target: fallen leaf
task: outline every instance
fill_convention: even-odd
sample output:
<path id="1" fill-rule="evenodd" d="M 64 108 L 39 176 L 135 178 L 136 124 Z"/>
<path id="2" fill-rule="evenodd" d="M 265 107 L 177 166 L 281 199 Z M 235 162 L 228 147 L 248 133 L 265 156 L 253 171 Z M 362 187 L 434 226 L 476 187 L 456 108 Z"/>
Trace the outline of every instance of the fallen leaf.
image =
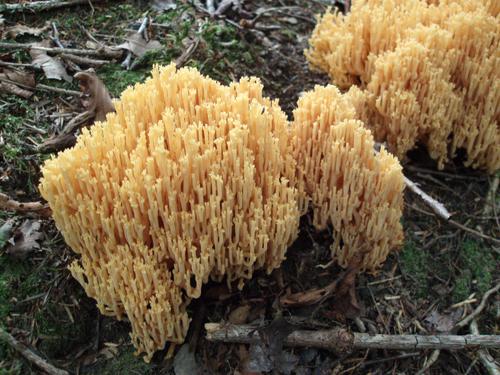
<path id="1" fill-rule="evenodd" d="M 175 356 L 173 363 L 173 367 L 175 375 L 198 375 L 202 373 L 201 369 L 197 363 L 194 353 L 189 350 L 189 344 L 183 344 Z"/>
<path id="2" fill-rule="evenodd" d="M 32 48 L 30 50 L 30 54 L 32 58 L 32 63 L 38 65 L 44 70 L 45 76 L 49 79 L 56 79 L 58 80 L 63 79 L 66 81 L 71 82 L 72 78 L 66 71 L 64 66 L 59 58 L 51 57 L 44 51 Z M 42 42 L 33 44 L 34 46 L 49 47 L 50 43 L 46 41 Z"/>
<path id="3" fill-rule="evenodd" d="M 0 68 L 0 91 L 17 95 L 24 98 L 28 98 L 33 95 L 33 91 L 27 88 L 35 88 L 35 78 L 33 73 L 28 72 L 24 71 L 5 68 Z"/>
<path id="4" fill-rule="evenodd" d="M 15 25 L 6 29 L 6 36 L 15 39 L 17 36 L 26 34 L 35 36 L 39 36 L 44 32 L 50 28 L 50 23 L 46 23 L 44 27 L 40 28 L 25 26 L 27 25 L 17 24 Z"/>
<path id="5" fill-rule="evenodd" d="M 144 56 L 148 51 L 154 50 L 162 48 L 162 46 L 160 42 L 156 40 L 152 40 L 146 41 L 141 33 L 134 33 L 126 38 L 126 42 L 122 43 L 116 47 L 127 50 L 133 53 L 135 56 L 140 57 Z"/>
<path id="6" fill-rule="evenodd" d="M 0 250 L 6 245 L 7 241 L 10 237 L 13 225 L 14 225 L 15 221 L 14 219 L 10 219 L 6 221 L 0 227 Z"/>
<path id="7" fill-rule="evenodd" d="M 228 318 L 228 322 L 235 324 L 242 324 L 246 323 L 250 312 L 250 305 L 242 305 L 233 310 L 230 314 Z"/>
<path id="8" fill-rule="evenodd" d="M 99 78 L 93 70 L 89 70 L 76 73 L 74 77 L 79 81 L 81 91 L 88 96 L 88 101 L 85 105 L 88 111 L 95 113 L 95 121 L 104 121 L 106 118 L 106 114 L 115 111 L 114 105 L 108 90 L 104 84 Z"/>
<path id="9" fill-rule="evenodd" d="M 434 310 L 425 318 L 425 322 L 428 323 L 429 327 L 432 331 L 436 331 L 440 333 L 447 333 L 451 331 L 460 319 L 463 311 L 462 309 L 456 309 L 447 314 L 442 314 L 437 311 L 438 310 Z"/>
<path id="10" fill-rule="evenodd" d="M 157 11 L 163 11 L 174 10 L 178 7 L 175 0 L 153 0 L 152 4 L 152 8 Z"/>
<path id="11" fill-rule="evenodd" d="M 15 230 L 13 236 L 8 240 L 8 244 L 6 249 L 6 253 L 15 258 L 20 259 L 24 259 L 32 252 L 40 248 L 38 241 L 43 237 L 43 233 L 39 231 L 41 226 L 40 220 L 26 220 L 20 227 Z"/>

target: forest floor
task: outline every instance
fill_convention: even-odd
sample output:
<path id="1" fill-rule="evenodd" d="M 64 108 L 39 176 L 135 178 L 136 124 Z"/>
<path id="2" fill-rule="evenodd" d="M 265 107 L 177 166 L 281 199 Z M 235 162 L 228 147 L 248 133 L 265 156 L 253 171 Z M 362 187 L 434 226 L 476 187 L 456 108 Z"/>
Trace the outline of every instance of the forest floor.
<path id="1" fill-rule="evenodd" d="M 483 214 L 493 177 L 452 163 L 440 172 L 422 150 L 410 154 L 403 173 L 430 195 L 445 205 L 465 230 L 436 217 L 419 197 L 406 190 L 404 214 L 405 242 L 401 250 L 390 255 L 382 270 L 376 275 L 359 275 L 356 289 L 361 307 L 354 319 L 338 316 L 335 295 L 315 305 L 288 309 L 276 303 L 285 291 L 296 292 L 326 286 L 338 277 L 340 270 L 334 266 L 322 268 L 330 259 L 331 234 L 314 232 L 307 216 L 302 222 L 300 236 L 289 251 L 284 265 L 269 276 L 259 271 L 240 293 L 215 283 L 206 284 L 202 299 L 191 304 L 192 327 L 187 340 L 193 351 L 182 350 L 172 359 L 165 359 L 165 352 L 157 353 L 150 364 L 133 355 L 128 323 L 99 315 L 94 303 L 70 275 L 67 266 L 75 257 L 50 219 L 27 213 L 0 212 L 0 326 L 52 364 L 76 374 L 164 374 L 177 373 L 250 374 L 271 372 L 305 374 L 416 374 L 429 360 L 433 351 L 361 350 L 342 356 L 312 348 L 284 349 L 281 362 L 274 362 L 245 345 L 208 343 L 199 329 L 206 322 L 236 320 L 240 322 L 271 321 L 281 318 L 312 329 L 342 326 L 358 332 L 364 329 L 371 333 L 445 333 L 480 303 L 483 294 L 499 282 L 499 249 L 489 238 L 499 239 L 498 194 L 490 214 Z M 96 68 L 97 74 L 116 99 L 127 86 L 145 80 L 153 64 L 167 64 L 181 57 L 183 65 L 196 67 L 204 74 L 225 83 L 253 74 L 262 80 L 267 95 L 278 100 L 290 118 L 299 95 L 319 84 L 328 84 L 328 77 L 310 70 L 303 54 L 317 14 L 324 12 L 329 1 L 284 0 L 247 1 L 239 12 L 230 9 L 221 16 L 212 18 L 201 8 L 206 2 L 159 1 L 99 2 L 47 11 L 3 13 L 0 17 L 1 42 L 23 43 L 51 40 L 55 23 L 63 48 L 87 48 L 92 38 L 109 47 L 123 43 L 128 34 L 137 31 L 146 15 L 150 17 L 149 36 L 162 44 L 162 48 L 133 59 L 129 71 L 121 65 L 125 55 Z M 62 129 L 69 120 L 84 110 L 80 98 L 75 95 L 37 89 L 27 98 L 5 92 L 0 83 L 0 191 L 19 201 L 37 201 L 41 165 L 51 155 L 38 152 L 37 146 Z M 426 374 L 485 374 L 476 350 L 447 351 L 443 349 Z M 40 373 L 38 369 L 5 343 L 0 341 L 0 375 Z M 478 318 L 480 333 L 500 334 L 500 299 L 494 294 Z M 39 84 L 78 92 L 78 83 L 46 78 L 46 73 L 29 65 L 16 67 Z M 21 48 L 0 48 L 0 79 L 13 64 L 32 64 L 30 54 Z M 65 59 L 57 74 L 71 76 L 87 65 Z M 470 333 L 467 326 L 459 334 Z M 499 359 L 500 351 L 490 353 Z"/>

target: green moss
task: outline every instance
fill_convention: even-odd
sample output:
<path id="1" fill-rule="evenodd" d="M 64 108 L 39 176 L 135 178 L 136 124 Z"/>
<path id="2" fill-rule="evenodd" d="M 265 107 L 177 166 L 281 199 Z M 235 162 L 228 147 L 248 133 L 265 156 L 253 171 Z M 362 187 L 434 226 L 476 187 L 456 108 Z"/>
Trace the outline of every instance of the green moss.
<path id="1" fill-rule="evenodd" d="M 136 83 L 144 81 L 147 75 L 146 71 L 130 71 L 124 70 L 121 66 L 116 64 L 117 65 L 110 65 L 103 68 L 98 71 L 99 77 L 101 78 L 108 89 L 112 97 L 118 98 L 123 91 L 129 86 L 136 84 Z"/>
<path id="2" fill-rule="evenodd" d="M 493 278 L 493 272 L 498 261 L 488 247 L 482 247 L 479 242 L 469 240 L 464 242 L 459 255 L 459 266 L 460 270 L 458 275 L 455 279 L 453 291 L 453 299 L 455 303 L 465 299 L 474 292 L 476 292 L 482 295 L 491 287 Z"/>
<path id="3" fill-rule="evenodd" d="M 428 280 L 429 258 L 427 253 L 417 248 L 413 242 L 409 241 L 405 245 L 401 253 L 401 266 L 403 274 L 410 282 L 411 287 L 409 289 L 414 293 L 416 297 L 421 298 L 427 294 L 428 290 Z"/>
<path id="4" fill-rule="evenodd" d="M 103 363 L 103 361 L 96 366 L 100 368 L 91 368 L 89 373 L 105 375 L 126 374 L 148 375 L 153 373 L 153 365 L 145 363 L 141 357 L 135 356 L 132 348 L 129 348 L 120 352 L 119 355 Z"/>

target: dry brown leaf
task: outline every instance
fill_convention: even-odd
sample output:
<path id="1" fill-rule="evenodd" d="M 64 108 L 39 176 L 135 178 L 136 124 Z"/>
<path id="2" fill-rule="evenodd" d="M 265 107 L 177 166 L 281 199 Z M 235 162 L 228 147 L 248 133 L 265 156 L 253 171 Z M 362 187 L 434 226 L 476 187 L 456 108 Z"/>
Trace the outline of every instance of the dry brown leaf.
<path id="1" fill-rule="evenodd" d="M 28 98 L 32 96 L 33 91 L 28 88 L 35 88 L 35 78 L 33 73 L 28 72 L 24 71 L 5 68 L 0 68 L 0 92 L 10 93 L 24 98 Z"/>
<path id="2" fill-rule="evenodd" d="M 230 314 L 228 318 L 228 322 L 235 324 L 243 324 L 247 322 L 250 311 L 250 305 L 243 305 L 234 309 Z"/>
<path id="3" fill-rule="evenodd" d="M 46 23 L 44 27 L 40 28 L 25 26 L 27 25 L 17 24 L 15 25 L 6 29 L 6 36 L 15 39 L 17 36 L 26 34 L 35 36 L 39 36 L 44 32 L 50 28 L 50 23 Z"/>
<path id="4" fill-rule="evenodd" d="M 106 114 L 115 111 L 111 97 L 108 90 L 104 84 L 95 73 L 92 69 L 84 72 L 79 72 L 74 76 L 79 82 L 81 91 L 89 97 L 88 103 L 85 104 L 88 111 L 95 113 L 95 121 L 104 121 L 106 118 Z"/>
<path id="5" fill-rule="evenodd" d="M 126 38 L 126 42 L 122 43 L 116 47 L 127 50 L 131 52 L 136 56 L 141 57 L 145 55 L 149 51 L 162 48 L 162 46 L 160 42 L 156 40 L 152 40 L 146 41 L 141 33 L 134 33 Z"/>
<path id="6" fill-rule="evenodd" d="M 40 232 L 41 222 L 40 220 L 26 220 L 20 227 L 15 230 L 13 236 L 8 240 L 8 244 L 6 249 L 6 253 L 15 258 L 20 259 L 24 259 L 32 252 L 40 248 L 38 241 L 43 237 L 43 233 Z"/>
<path id="7" fill-rule="evenodd" d="M 447 314 L 442 314 L 437 311 L 438 310 L 434 310 L 425 318 L 425 322 L 430 326 L 431 331 L 436 331 L 440 333 L 444 333 L 451 332 L 452 330 L 460 319 L 463 311 L 462 309 L 457 309 Z"/>
<path id="8" fill-rule="evenodd" d="M 72 78 L 66 71 L 64 66 L 59 58 L 52 57 L 48 55 L 45 51 L 34 49 L 30 49 L 30 54 L 32 58 L 32 63 L 40 66 L 44 70 L 45 76 L 49 79 L 56 79 L 58 80 L 63 79 L 66 81 L 71 82 Z M 50 46 L 50 43 L 46 41 L 34 44 L 35 46 L 48 47 Z"/>

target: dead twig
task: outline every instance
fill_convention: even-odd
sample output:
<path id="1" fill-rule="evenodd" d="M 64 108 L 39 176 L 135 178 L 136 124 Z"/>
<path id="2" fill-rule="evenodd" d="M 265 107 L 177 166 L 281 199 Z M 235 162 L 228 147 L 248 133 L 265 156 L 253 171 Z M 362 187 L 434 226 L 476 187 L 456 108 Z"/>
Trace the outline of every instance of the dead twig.
<path id="1" fill-rule="evenodd" d="M 54 0 L 40 0 L 42 1 L 30 2 L 23 2 L 15 4 L 6 4 L 0 5 L 0 12 L 4 11 L 9 12 L 18 12 L 31 11 L 29 12 L 45 11 L 63 7 L 79 5 L 86 4 L 90 4 L 90 0 L 70 0 L 66 1 Z M 98 0 L 92 0 L 95 1 L 100 1 Z"/>
<path id="2" fill-rule="evenodd" d="M 11 198 L 5 194 L 0 192 L 0 207 L 2 210 L 6 210 L 18 212 L 34 212 L 43 216 L 50 216 L 51 212 L 50 208 L 48 204 L 44 204 L 41 202 L 20 202 L 15 200 Z"/>
<path id="3" fill-rule="evenodd" d="M 486 369 L 489 375 L 500 375 L 500 368 L 495 362 L 494 358 L 490 355 L 486 349 L 479 349 L 478 354 L 481 362 Z M 480 335 L 477 322 L 475 319 L 470 322 L 470 329 L 471 333 L 475 335 Z"/>
<path id="4" fill-rule="evenodd" d="M 298 347 L 311 347 L 330 350 L 339 353 L 349 353 L 356 349 L 383 349 L 406 350 L 440 349 L 453 350 L 480 348 L 500 348 L 500 335 L 410 335 L 395 335 L 360 333 L 353 333 L 343 328 L 332 328 L 334 329 L 313 331 L 301 330 L 294 331 L 284 339 L 284 345 Z M 235 325 L 228 323 L 206 323 L 207 341 L 252 344 L 262 343 L 258 331 L 259 327 L 248 325 Z"/>
<path id="5" fill-rule="evenodd" d="M 0 78 L 0 82 L 4 82 L 15 85 L 28 90 L 45 91 L 55 92 L 60 94 L 77 96 L 79 97 L 84 95 L 81 92 L 77 91 L 64 89 L 50 86 L 42 84 L 38 84 L 34 87 L 17 82 L 15 82 L 5 78 Z"/>
<path id="6" fill-rule="evenodd" d="M 499 175 L 497 174 L 494 178 L 490 185 L 486 198 L 486 202 L 483 211 L 483 216 L 487 216 L 491 214 L 491 212 L 495 210 L 494 209 L 495 205 L 497 204 L 495 198 L 496 197 L 499 184 Z"/>
<path id="7" fill-rule="evenodd" d="M 179 68 L 181 67 L 188 61 L 195 51 L 199 44 L 200 40 L 199 38 L 195 38 L 183 52 L 175 61 L 176 66 Z"/>
<path id="8" fill-rule="evenodd" d="M 64 59 L 69 60 L 78 64 L 86 66 L 95 67 L 99 67 L 106 64 L 111 63 L 107 60 L 103 60 L 93 59 L 87 57 L 70 54 L 63 53 L 59 56 Z"/>
<path id="9" fill-rule="evenodd" d="M 446 221 L 451 217 L 451 215 L 444 205 L 433 198 L 426 193 L 417 186 L 418 185 L 406 177 L 404 177 L 404 181 L 406 185 L 410 190 L 416 194 L 435 212 L 437 216 Z"/>
<path id="10" fill-rule="evenodd" d="M 500 290 L 500 282 L 498 282 L 496 286 L 490 289 L 484 294 L 480 303 L 473 312 L 457 323 L 452 330 L 452 332 L 456 332 L 463 328 L 467 326 L 483 311 L 486 306 L 487 301 L 489 297 Z"/>
<path id="11" fill-rule="evenodd" d="M 447 222 L 456 227 L 475 236 L 492 242 L 496 244 L 500 245 L 500 240 L 482 233 L 478 231 L 468 227 L 454 220 L 451 219 L 447 221 Z"/>
<path id="12" fill-rule="evenodd" d="M 418 371 L 416 375 L 422 375 L 436 362 L 439 357 L 440 353 L 440 351 L 439 349 L 435 349 L 432 353 L 430 357 L 426 360 L 422 369 Z"/>
<path id="13" fill-rule="evenodd" d="M 29 43 L 14 43 L 0 42 L 0 48 L 9 49 L 20 49 L 29 50 L 31 49 L 44 51 L 48 53 L 58 54 L 65 53 L 69 53 L 74 55 L 89 56 L 102 56 L 110 58 L 119 58 L 123 55 L 122 50 L 118 49 L 113 49 L 109 47 L 100 47 L 96 49 L 83 49 L 67 48 L 51 47 L 35 46 Z"/>
<path id="14" fill-rule="evenodd" d="M 69 372 L 58 368 L 47 362 L 43 359 L 37 355 L 25 345 L 20 342 L 7 332 L 0 327 L 0 340 L 6 343 L 21 354 L 25 358 L 32 363 L 41 369 L 46 373 L 50 375 L 69 375 Z"/>

